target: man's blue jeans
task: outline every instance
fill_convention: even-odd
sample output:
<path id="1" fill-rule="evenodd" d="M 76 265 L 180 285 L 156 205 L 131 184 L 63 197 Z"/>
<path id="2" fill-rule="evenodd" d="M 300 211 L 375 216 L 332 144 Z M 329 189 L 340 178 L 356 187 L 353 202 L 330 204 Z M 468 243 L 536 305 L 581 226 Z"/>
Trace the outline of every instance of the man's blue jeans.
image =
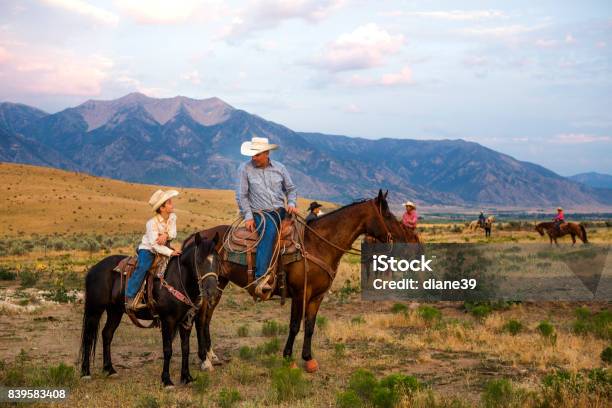
<path id="1" fill-rule="evenodd" d="M 257 247 L 255 271 L 255 279 L 263 276 L 269 267 L 277 237 L 277 228 L 280 228 L 280 221 L 285 218 L 285 209 L 281 208 L 276 211 L 263 211 L 266 220 L 265 229 L 260 229 L 263 222 L 263 217 L 258 213 L 253 213 L 254 218 L 257 230 L 261 238 Z"/>
<path id="2" fill-rule="evenodd" d="M 139 249 L 137 255 L 138 253 L 138 262 L 136 268 L 132 274 L 127 284 L 126 293 L 127 298 L 134 298 L 139 290 L 143 280 L 147 272 L 151 266 L 153 262 L 155 257 L 154 253 L 148 250 L 144 249 Z"/>

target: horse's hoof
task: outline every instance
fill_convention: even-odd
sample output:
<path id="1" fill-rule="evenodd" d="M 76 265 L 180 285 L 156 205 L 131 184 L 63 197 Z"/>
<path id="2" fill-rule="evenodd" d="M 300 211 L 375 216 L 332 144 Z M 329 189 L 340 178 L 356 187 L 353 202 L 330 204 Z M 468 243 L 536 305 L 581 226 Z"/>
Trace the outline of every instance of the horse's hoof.
<path id="1" fill-rule="evenodd" d="M 207 358 L 206 360 L 201 363 L 200 368 L 201 371 L 213 371 L 214 369 L 212 362 Z"/>
<path id="2" fill-rule="evenodd" d="M 174 384 L 167 384 L 169 385 L 164 385 L 164 390 L 173 390 L 175 388 Z"/>
<path id="3" fill-rule="evenodd" d="M 207 360 L 209 360 L 211 361 L 213 365 L 222 365 L 222 362 L 214 352 L 212 349 L 207 353 Z"/>
<path id="4" fill-rule="evenodd" d="M 86 381 L 90 381 L 92 379 L 91 375 L 84 375 L 86 376 L 81 376 L 81 380 Z"/>
<path id="5" fill-rule="evenodd" d="M 298 366 L 297 362 L 293 361 L 289 364 L 289 368 L 291 369 L 295 369 L 299 367 Z"/>
<path id="6" fill-rule="evenodd" d="M 305 362 L 305 371 L 308 373 L 314 373 L 319 370 L 319 365 L 317 361 L 314 359 L 312 359 Z"/>

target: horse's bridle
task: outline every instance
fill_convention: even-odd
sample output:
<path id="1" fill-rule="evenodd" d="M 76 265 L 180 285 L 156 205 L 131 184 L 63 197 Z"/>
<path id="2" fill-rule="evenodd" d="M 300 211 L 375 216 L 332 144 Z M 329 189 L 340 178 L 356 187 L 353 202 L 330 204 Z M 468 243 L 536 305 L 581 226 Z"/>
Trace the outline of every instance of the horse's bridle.
<path id="1" fill-rule="evenodd" d="M 382 202 L 379 201 L 378 206 L 374 205 L 374 201 L 371 201 L 375 208 L 375 212 L 377 213 L 379 219 L 383 226 L 386 233 L 387 241 L 384 242 L 389 243 L 393 246 L 394 242 L 393 237 L 387 226 L 387 225 L 382 214 Z"/>

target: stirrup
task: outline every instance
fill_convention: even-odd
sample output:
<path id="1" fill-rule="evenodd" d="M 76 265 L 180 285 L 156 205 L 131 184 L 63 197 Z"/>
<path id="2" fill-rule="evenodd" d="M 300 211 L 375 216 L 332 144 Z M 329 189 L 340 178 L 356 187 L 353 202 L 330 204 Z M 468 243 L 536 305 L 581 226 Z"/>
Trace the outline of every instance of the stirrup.
<path id="1" fill-rule="evenodd" d="M 254 292 L 255 294 L 260 300 L 265 301 L 269 299 L 274 291 L 275 278 L 274 277 L 272 283 L 269 283 L 270 277 L 268 276 L 264 276 L 265 279 L 262 279 L 257 285 Z"/>

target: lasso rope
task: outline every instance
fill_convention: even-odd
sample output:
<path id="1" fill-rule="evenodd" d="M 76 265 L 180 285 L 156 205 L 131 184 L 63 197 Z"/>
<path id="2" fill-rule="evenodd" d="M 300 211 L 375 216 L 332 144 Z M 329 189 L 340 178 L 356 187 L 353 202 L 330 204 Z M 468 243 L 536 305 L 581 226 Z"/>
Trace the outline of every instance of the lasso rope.
<path id="1" fill-rule="evenodd" d="M 239 228 L 241 228 L 245 220 L 242 216 L 237 217 L 231 224 L 229 229 L 224 238 L 223 243 L 223 248 L 225 251 L 243 254 L 247 253 L 249 247 L 253 248 L 258 246 L 263 236 L 263 231 L 265 231 L 267 220 L 266 212 L 259 210 L 253 211 L 262 217 L 262 221 L 259 226 L 255 230 L 258 236 L 254 243 L 250 245 L 247 244 L 247 249 L 241 250 L 232 246 L 231 239 L 235 231 Z M 277 225 L 274 221 L 273 223 L 277 233 L 276 238 L 276 242 L 273 249 L 271 261 L 265 273 L 248 284 L 244 288 L 246 289 L 255 284 L 259 284 L 262 279 L 268 277 L 271 272 L 277 267 L 280 250 L 280 241 L 281 225 L 280 215 L 278 216 L 280 221 Z M 276 210 L 273 211 L 278 214 Z"/>

